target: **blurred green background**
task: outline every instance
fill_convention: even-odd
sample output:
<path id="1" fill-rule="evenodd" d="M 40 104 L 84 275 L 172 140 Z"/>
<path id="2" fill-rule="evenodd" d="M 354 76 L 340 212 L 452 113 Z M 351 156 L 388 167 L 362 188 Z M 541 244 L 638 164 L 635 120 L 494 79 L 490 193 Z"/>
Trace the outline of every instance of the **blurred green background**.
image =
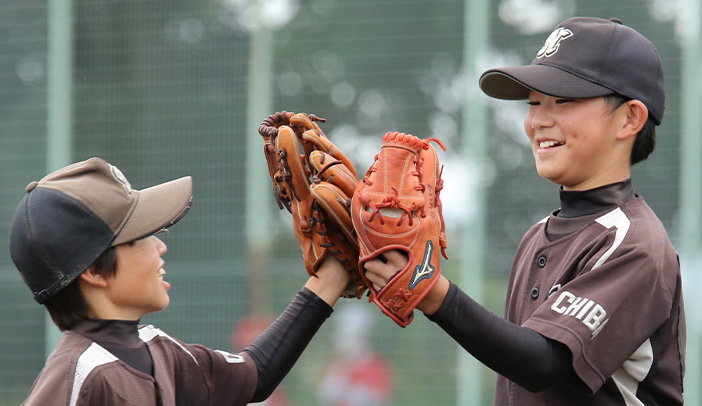
<path id="1" fill-rule="evenodd" d="M 666 77 L 667 109 L 653 157 L 634 168 L 634 186 L 664 222 L 677 249 L 682 252 L 687 286 L 698 286 L 700 239 L 700 127 L 702 71 L 685 70 L 690 59 L 699 61 L 699 0 L 491 0 L 232 0 L 188 1 L 126 0 L 3 0 L 0 9 L 0 246 L 0 405 L 17 405 L 23 400 L 58 335 L 12 265 L 7 248 L 10 221 L 27 183 L 69 163 L 98 155 L 119 167 L 137 189 L 186 175 L 194 177 L 194 207 L 165 238 L 167 279 L 172 283 L 170 308 L 143 319 L 182 340 L 236 352 L 249 339 L 240 330 L 248 319 L 268 320 L 281 312 L 306 280 L 299 248 L 291 230 L 290 216 L 273 202 L 257 125 L 270 113 L 282 110 L 314 113 L 328 120 L 321 128 L 365 173 L 388 130 L 442 139 L 448 150 L 440 154 L 444 169 L 445 188 L 442 194 L 449 237 L 448 260 L 443 262 L 443 272 L 492 311 L 502 314 L 508 274 L 521 234 L 559 205 L 557 187 L 538 177 L 522 126 L 526 103 L 490 100 L 479 91 L 476 81 L 483 70 L 495 66 L 529 63 L 557 22 L 574 15 L 617 17 L 649 38 L 661 53 Z M 492 404 L 495 373 L 473 362 L 445 333 L 420 314 L 403 330 L 365 301 L 343 301 L 281 386 L 286 405 L 324 405 L 319 394 L 325 366 L 343 351 L 333 345 L 340 335 L 356 340 L 345 313 L 361 313 L 370 327 L 356 332 L 390 367 L 394 384 L 386 405 Z M 699 378 L 699 319 L 692 289 L 687 295 L 690 336 L 688 377 Z M 698 381 L 687 381 L 689 404 L 699 404 Z"/>

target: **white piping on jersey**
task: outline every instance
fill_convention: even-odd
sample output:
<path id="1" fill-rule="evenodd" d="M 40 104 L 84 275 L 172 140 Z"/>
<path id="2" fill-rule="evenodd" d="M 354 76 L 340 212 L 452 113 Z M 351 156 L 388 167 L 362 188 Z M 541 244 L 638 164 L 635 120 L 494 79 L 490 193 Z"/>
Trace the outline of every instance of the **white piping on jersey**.
<path id="1" fill-rule="evenodd" d="M 142 341 L 146 343 L 159 336 L 169 339 L 191 357 L 196 364 L 199 365 L 198 361 L 193 354 L 180 343 L 161 330 L 157 328 L 152 325 L 148 325 L 139 329 L 139 337 Z"/>
<path id="2" fill-rule="evenodd" d="M 214 350 L 214 351 L 222 356 L 225 360 L 227 362 L 231 364 L 238 364 L 245 363 L 245 359 L 243 356 L 236 354 L 232 354 L 228 352 L 221 350 Z"/>
<path id="3" fill-rule="evenodd" d="M 644 406 L 644 404 L 636 395 L 639 385 L 646 377 L 650 371 L 653 363 L 653 349 L 649 338 L 622 364 L 622 365 L 611 377 L 618 388 L 627 406 Z"/>
<path id="4" fill-rule="evenodd" d="M 615 239 L 612 245 L 595 264 L 592 269 L 595 269 L 602 265 L 613 253 L 621 244 L 629 229 L 630 225 L 630 221 L 624 212 L 619 208 L 618 208 L 604 215 L 596 220 L 598 223 L 609 229 L 609 228 L 616 227 Z"/>
<path id="5" fill-rule="evenodd" d="M 93 342 L 79 357 L 76 366 L 69 405 L 72 406 L 76 405 L 77 403 L 81 388 L 85 380 L 92 370 L 102 365 L 117 361 L 117 357 L 116 357 L 104 348 Z"/>
<path id="6" fill-rule="evenodd" d="M 612 378 L 620 392 L 627 406 L 643 406 L 644 404 L 636 395 L 639 385 L 646 377 L 650 371 L 653 363 L 653 351 L 650 339 L 647 339 L 622 365 L 612 376 Z M 623 240 L 628 232 L 631 222 L 623 211 L 618 208 L 595 220 L 600 224 L 607 228 L 616 227 L 615 239 L 612 245 L 594 265 L 593 269 L 597 268 L 603 264 L 621 244 Z"/>

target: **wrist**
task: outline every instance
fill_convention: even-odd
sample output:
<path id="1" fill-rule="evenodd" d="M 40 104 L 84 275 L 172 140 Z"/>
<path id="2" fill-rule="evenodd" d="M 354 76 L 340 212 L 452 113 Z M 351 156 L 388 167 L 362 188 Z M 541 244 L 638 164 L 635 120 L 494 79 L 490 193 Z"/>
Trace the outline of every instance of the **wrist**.
<path id="1" fill-rule="evenodd" d="M 327 283 L 319 277 L 311 276 L 308 280 L 304 287 L 308 289 L 329 305 L 333 307 L 344 291 L 346 285 L 335 284 Z"/>
<path id="2" fill-rule="evenodd" d="M 316 272 L 316 276 L 311 276 L 308 280 L 305 286 L 328 304 L 333 307 L 337 300 L 341 297 L 350 281 L 349 274 L 334 257 L 330 255 L 326 255 Z"/>
<path id="3" fill-rule="evenodd" d="M 435 284 L 422 301 L 417 305 L 417 309 L 423 312 L 425 315 L 430 316 L 436 312 L 444 301 L 449 290 L 450 282 L 442 274 Z"/>

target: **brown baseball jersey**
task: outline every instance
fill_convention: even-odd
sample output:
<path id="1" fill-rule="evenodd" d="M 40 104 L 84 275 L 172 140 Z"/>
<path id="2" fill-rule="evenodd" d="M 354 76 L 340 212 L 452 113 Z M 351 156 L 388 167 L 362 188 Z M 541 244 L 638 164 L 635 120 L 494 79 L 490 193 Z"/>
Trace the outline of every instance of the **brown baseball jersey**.
<path id="1" fill-rule="evenodd" d="M 567 381 L 540 393 L 532 393 L 498 375 L 495 404 L 527 406 L 532 405 L 682 405 L 682 385 L 684 369 L 685 327 L 679 261 L 662 224 L 641 197 L 636 197 L 613 209 L 583 217 L 567 218 L 557 217 L 556 212 L 531 228 L 524 236 L 516 254 L 508 289 L 505 317 L 510 321 L 536 331 L 544 336 L 564 344 L 571 350 L 573 370 L 588 388 L 579 388 L 572 382 Z M 564 232 L 562 238 L 547 238 L 561 230 L 573 229 L 574 221 L 578 232 Z"/>
<path id="2" fill-rule="evenodd" d="M 256 388 L 257 372 L 255 364 L 246 353 L 234 354 L 209 349 L 200 345 L 186 344 L 149 325 L 139 328 L 139 338 L 145 342 L 153 360 L 154 377 L 131 367 L 92 340 L 75 332 L 68 331 L 56 347 L 36 381 L 24 405 L 30 406 L 61 405 L 159 406 L 168 405 L 245 405 L 251 398 Z"/>

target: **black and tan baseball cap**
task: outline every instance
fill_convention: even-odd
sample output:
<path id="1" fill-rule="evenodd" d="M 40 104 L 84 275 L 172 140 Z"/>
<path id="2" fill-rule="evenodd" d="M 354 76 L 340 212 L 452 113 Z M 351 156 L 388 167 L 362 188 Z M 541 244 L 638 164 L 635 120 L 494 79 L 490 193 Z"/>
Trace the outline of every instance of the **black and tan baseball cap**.
<path id="1" fill-rule="evenodd" d="M 489 96 L 500 99 L 515 100 L 527 99 L 531 90 L 555 97 L 576 98 L 588 98 L 617 93 L 632 99 L 640 100 L 648 109 L 655 123 L 660 125 L 664 112 L 665 94 L 662 64 L 655 46 L 646 38 L 635 30 L 622 24 L 618 19 L 604 19 L 589 17 L 573 17 L 561 22 L 550 35 L 530 65 L 490 69 L 483 73 L 480 79 L 480 88 Z"/>
<path id="2" fill-rule="evenodd" d="M 92 158 L 68 166 L 51 173 L 39 181 L 30 182 L 14 216 L 10 238 L 10 253 L 16 267 L 31 290 L 36 301 L 42 303 L 69 284 L 88 268 L 107 248 L 149 236 L 178 222 L 190 210 L 192 199 L 192 179 L 188 176 L 141 190 L 133 189 L 129 182 L 119 169 L 100 158 Z"/>

